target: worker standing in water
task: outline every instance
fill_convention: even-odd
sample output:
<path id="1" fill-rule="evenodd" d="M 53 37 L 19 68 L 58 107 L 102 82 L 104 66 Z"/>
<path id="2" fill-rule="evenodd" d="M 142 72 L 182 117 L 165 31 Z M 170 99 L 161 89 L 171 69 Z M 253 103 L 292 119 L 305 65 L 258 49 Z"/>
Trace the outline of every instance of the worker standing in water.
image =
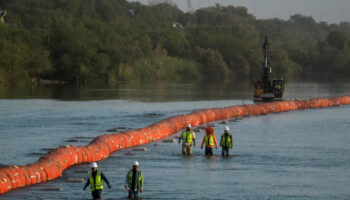
<path id="1" fill-rule="evenodd" d="M 191 130 L 191 124 L 188 124 L 185 131 L 183 131 L 181 137 L 179 139 L 179 145 L 181 141 L 182 138 L 183 142 L 182 147 L 182 151 L 183 155 L 191 155 L 192 153 L 192 146 L 195 146 L 195 134 L 193 130 Z"/>
<path id="2" fill-rule="evenodd" d="M 143 177 L 142 172 L 138 170 L 139 166 L 139 162 L 138 161 L 134 161 L 133 168 L 127 173 L 125 183 L 125 188 L 129 193 L 128 197 L 131 198 L 137 198 L 138 192 L 142 193 L 143 191 L 143 187 L 144 181 Z"/>
<path id="3" fill-rule="evenodd" d="M 111 187 L 111 186 L 108 180 L 104 175 L 102 172 L 97 170 L 98 166 L 96 162 L 94 162 L 90 164 L 92 172 L 89 175 L 89 177 L 83 189 L 86 190 L 86 188 L 89 184 L 91 189 L 93 199 L 96 200 L 97 200 L 101 199 L 101 195 L 103 188 L 103 179 L 107 184 L 110 189 Z"/>
<path id="4" fill-rule="evenodd" d="M 229 134 L 229 128 L 230 127 L 226 126 L 224 134 L 221 135 L 220 145 L 222 148 L 222 156 L 229 156 L 229 148 L 231 148 L 232 150 L 233 145 L 233 141 L 232 136 L 233 135 Z"/>
<path id="5" fill-rule="evenodd" d="M 205 155 L 213 155 L 213 148 L 215 143 L 216 148 L 216 150 L 218 146 L 214 131 L 211 127 L 206 127 L 205 131 L 206 131 L 205 137 L 204 135 L 201 146 L 202 149 L 205 142 Z"/>

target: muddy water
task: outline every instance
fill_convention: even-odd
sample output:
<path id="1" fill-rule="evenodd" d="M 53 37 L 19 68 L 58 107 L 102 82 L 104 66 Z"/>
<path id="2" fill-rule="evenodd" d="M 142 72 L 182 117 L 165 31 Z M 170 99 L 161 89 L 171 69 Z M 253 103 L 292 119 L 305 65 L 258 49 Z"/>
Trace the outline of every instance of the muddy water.
<path id="1" fill-rule="evenodd" d="M 348 187 L 350 183 L 350 133 L 350 106 L 298 111 L 247 118 L 226 124 L 218 124 L 214 128 L 218 138 L 227 124 L 231 129 L 235 142 L 231 158 L 221 158 L 219 149 L 214 152 L 216 156 L 206 158 L 198 143 L 203 139 L 203 132 L 197 134 L 197 145 L 194 149 L 194 156 L 184 157 L 180 153 L 181 144 L 158 142 L 144 145 L 149 151 L 143 152 L 127 149 L 116 152 L 109 158 L 98 163 L 112 184 L 112 190 L 106 188 L 103 193 L 104 199 L 125 199 L 127 195 L 123 188 L 126 173 L 134 160 L 138 160 L 145 177 L 145 192 L 140 196 L 145 199 L 350 199 Z M 34 95 L 28 99 L 0 99 L 0 153 L 0 164 L 25 164 L 35 161 L 49 149 L 68 144 L 77 145 L 85 145 L 95 136 L 106 133 L 107 129 L 119 127 L 136 128 L 143 127 L 173 115 L 190 112 L 197 109 L 254 103 L 250 99 L 250 90 L 231 87 L 224 92 L 224 87 L 217 89 L 199 90 L 196 86 L 184 84 L 110 89 L 86 89 L 70 99 L 68 94 L 53 99 L 48 94 Z M 62 177 L 54 181 L 12 191 L 0 196 L 0 199 L 90 199 L 90 192 L 82 190 L 84 183 L 66 183 L 67 178 L 74 177 L 87 178 L 87 174 L 75 172 L 89 169 L 87 164 L 72 167 L 63 173 Z M 286 99 L 301 98 L 323 97 L 350 94 L 349 83 L 340 85 L 308 83 L 291 83 L 286 86 Z M 43 191 L 42 188 L 61 188 L 63 191 Z"/>

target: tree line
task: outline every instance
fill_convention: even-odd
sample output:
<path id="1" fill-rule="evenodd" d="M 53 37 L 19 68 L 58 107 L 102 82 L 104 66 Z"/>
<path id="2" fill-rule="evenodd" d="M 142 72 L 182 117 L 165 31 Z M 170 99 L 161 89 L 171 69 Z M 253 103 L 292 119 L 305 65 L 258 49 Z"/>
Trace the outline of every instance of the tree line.
<path id="1" fill-rule="evenodd" d="M 41 79 L 56 80 L 81 84 L 95 82 L 107 84 L 128 81 L 188 81 L 202 79 L 223 81 L 241 78 L 253 80 L 260 73 L 263 60 L 262 43 L 266 34 L 270 40 L 270 57 L 274 73 L 278 76 L 297 78 L 311 74 L 323 75 L 330 74 L 350 75 L 350 23 L 330 24 L 323 22 L 316 23 L 313 18 L 300 15 L 291 16 L 289 20 L 271 19 L 259 20 L 247 12 L 246 8 L 229 6 L 225 7 L 218 5 L 198 10 L 192 13 L 185 13 L 173 5 L 163 4 L 148 6 L 124 0 L 1 0 L 0 10 L 8 10 L 4 19 L 5 23 L 0 23 L 0 87 L 27 84 L 34 80 Z"/>

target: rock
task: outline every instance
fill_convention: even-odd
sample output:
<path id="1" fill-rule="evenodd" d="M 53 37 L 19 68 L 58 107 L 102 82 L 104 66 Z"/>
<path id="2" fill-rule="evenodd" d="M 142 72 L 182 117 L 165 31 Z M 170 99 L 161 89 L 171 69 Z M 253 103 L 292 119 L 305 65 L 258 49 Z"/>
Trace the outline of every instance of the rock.
<path id="1" fill-rule="evenodd" d="M 136 155 L 130 152 L 132 151 L 127 151 L 129 152 L 125 153 L 125 155 Z"/>
<path id="2" fill-rule="evenodd" d="M 227 124 L 227 122 L 226 121 L 222 121 L 218 124 Z"/>
<path id="3" fill-rule="evenodd" d="M 78 183 L 84 182 L 84 178 L 69 178 L 68 177 L 67 182 L 80 182 Z"/>
<path id="4" fill-rule="evenodd" d="M 166 139 L 161 142 L 168 143 L 175 143 L 176 141 L 176 139 L 174 138 L 170 139 Z"/>
<path id="5" fill-rule="evenodd" d="M 233 119 L 229 119 L 229 122 L 236 122 L 238 120 L 235 118 L 231 118 Z"/>
<path id="6" fill-rule="evenodd" d="M 69 139 L 64 142 L 80 142 L 80 140 L 76 139 Z"/>
<path id="7" fill-rule="evenodd" d="M 147 148 L 141 147 L 137 147 L 135 148 L 131 149 L 134 151 L 147 151 Z"/>
<path id="8" fill-rule="evenodd" d="M 148 113 L 143 115 L 145 116 L 143 117 L 152 117 L 159 116 L 163 116 L 163 114 L 157 113 Z"/>
<path id="9" fill-rule="evenodd" d="M 107 132 L 118 132 L 118 129 L 116 128 L 111 129 L 107 130 Z"/>

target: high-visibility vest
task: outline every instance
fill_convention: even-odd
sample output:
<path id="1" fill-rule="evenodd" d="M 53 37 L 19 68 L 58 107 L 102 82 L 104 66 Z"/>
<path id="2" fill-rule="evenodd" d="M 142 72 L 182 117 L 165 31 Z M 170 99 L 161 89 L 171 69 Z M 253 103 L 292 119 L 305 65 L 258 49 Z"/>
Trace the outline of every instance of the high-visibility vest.
<path id="1" fill-rule="evenodd" d="M 99 170 L 96 175 L 95 180 L 93 178 L 92 173 L 90 173 L 90 178 L 89 178 L 91 190 L 92 192 L 96 190 L 102 190 L 103 188 L 103 182 L 102 178 L 101 173 Z"/>
<path id="2" fill-rule="evenodd" d="M 137 171 L 136 174 L 136 187 L 134 189 L 135 191 L 139 191 L 138 190 L 143 188 L 143 180 L 142 173 L 141 171 Z M 131 187 L 133 176 L 133 170 L 131 170 L 128 172 L 127 179 L 127 184 L 130 188 Z"/>
<path id="3" fill-rule="evenodd" d="M 193 141 L 193 131 L 191 130 L 188 132 L 187 130 L 182 132 L 182 137 L 183 143 L 192 143 Z"/>
<path id="4" fill-rule="evenodd" d="M 207 135 L 205 135 L 205 145 L 208 146 L 214 146 L 214 139 L 213 134 L 210 134 L 209 137 L 209 139 Z"/>
<path id="5" fill-rule="evenodd" d="M 223 134 L 221 137 L 221 146 L 226 148 L 231 147 L 232 147 L 232 143 L 231 138 L 232 137 L 231 134 L 226 134 L 228 135 Z M 227 137 L 227 141 L 226 139 Z"/>

